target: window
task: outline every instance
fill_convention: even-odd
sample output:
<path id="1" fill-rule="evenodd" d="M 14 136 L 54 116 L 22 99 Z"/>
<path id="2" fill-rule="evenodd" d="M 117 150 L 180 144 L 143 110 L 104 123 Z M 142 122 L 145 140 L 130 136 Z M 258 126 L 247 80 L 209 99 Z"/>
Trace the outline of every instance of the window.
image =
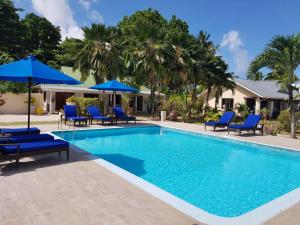
<path id="1" fill-rule="evenodd" d="M 233 109 L 233 104 L 234 102 L 232 98 L 223 98 L 222 101 L 222 106 L 221 108 L 226 110 L 224 111 L 232 111 Z"/>

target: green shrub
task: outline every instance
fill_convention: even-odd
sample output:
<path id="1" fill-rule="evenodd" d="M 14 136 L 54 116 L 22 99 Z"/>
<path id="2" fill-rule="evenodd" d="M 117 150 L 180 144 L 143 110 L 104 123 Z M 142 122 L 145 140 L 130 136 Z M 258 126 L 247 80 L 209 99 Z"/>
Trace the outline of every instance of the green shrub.
<path id="1" fill-rule="evenodd" d="M 279 121 L 269 121 L 265 120 L 264 123 L 264 132 L 267 134 L 276 136 L 278 134 L 283 130 L 283 126 L 281 125 Z"/>
<path id="2" fill-rule="evenodd" d="M 292 131 L 291 130 L 291 126 L 290 113 L 288 110 L 283 110 L 283 112 L 282 110 L 277 118 L 277 120 L 281 125 L 283 129 L 284 130 L 288 132 Z M 295 116 L 296 120 L 295 118 L 296 125 L 297 127 L 298 121 L 300 118 L 300 112 L 296 112 Z"/>
<path id="3" fill-rule="evenodd" d="M 178 116 L 179 116 L 183 115 L 186 111 L 186 104 L 184 95 L 171 95 L 166 101 L 162 103 L 162 110 L 167 111 L 167 114 L 171 112 L 172 111 L 176 111 Z"/>
<path id="4" fill-rule="evenodd" d="M 214 121 L 218 120 L 221 116 L 221 113 L 219 112 L 215 112 L 217 111 L 213 110 L 208 112 L 207 113 L 204 119 L 206 123 L 207 122 L 210 121 Z"/>
<path id="5" fill-rule="evenodd" d="M 244 119 L 250 114 L 250 112 L 249 107 L 245 104 L 241 103 L 237 103 L 239 104 L 236 104 L 235 108 L 240 116 Z"/>
<path id="6" fill-rule="evenodd" d="M 66 102 L 76 102 L 76 97 L 73 95 L 69 97 L 66 99 Z"/>
<path id="7" fill-rule="evenodd" d="M 90 98 L 78 97 L 74 97 L 73 100 L 73 102 L 75 102 L 77 107 L 79 111 L 79 114 L 82 115 L 86 116 L 87 115 L 87 111 L 86 110 L 87 106 L 96 106 L 100 108 L 101 112 L 103 112 L 104 106 L 103 101 L 97 98 Z"/>

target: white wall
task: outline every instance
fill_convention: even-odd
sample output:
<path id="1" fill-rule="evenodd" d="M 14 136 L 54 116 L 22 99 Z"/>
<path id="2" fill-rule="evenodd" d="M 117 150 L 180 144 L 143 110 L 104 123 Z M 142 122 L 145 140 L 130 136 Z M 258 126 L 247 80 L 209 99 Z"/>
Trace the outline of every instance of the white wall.
<path id="1" fill-rule="evenodd" d="M 253 98 L 257 97 L 256 95 L 249 91 L 237 85 L 233 93 L 231 90 L 224 90 L 222 95 L 219 99 L 218 109 L 221 109 L 222 99 L 223 98 L 233 98 L 234 100 L 234 106 L 239 103 L 245 103 L 245 99 L 248 98 Z M 208 106 L 213 108 L 215 105 L 215 92 L 213 89 L 208 100 Z M 204 95 L 204 100 L 206 97 L 206 92 Z"/>
<path id="2" fill-rule="evenodd" d="M 3 94 L 0 98 L 0 99 L 4 99 L 6 103 L 4 105 L 0 106 L 0 114 L 26 114 L 28 105 L 29 104 L 25 103 L 28 99 L 28 94 L 23 94 L 17 95 L 9 93 L 7 94 Z M 44 106 L 43 105 L 43 94 L 41 93 L 32 93 L 32 97 L 35 97 L 37 101 L 36 105 L 40 107 Z"/>

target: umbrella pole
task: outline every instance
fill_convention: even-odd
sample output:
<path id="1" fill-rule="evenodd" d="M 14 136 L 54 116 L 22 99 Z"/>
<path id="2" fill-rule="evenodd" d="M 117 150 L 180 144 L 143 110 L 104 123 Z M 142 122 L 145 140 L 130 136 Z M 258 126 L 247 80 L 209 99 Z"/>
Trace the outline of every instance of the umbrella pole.
<path id="1" fill-rule="evenodd" d="M 30 134 L 30 119 L 31 103 L 31 90 L 32 82 L 31 78 L 28 78 L 28 122 L 27 124 L 28 134 Z"/>

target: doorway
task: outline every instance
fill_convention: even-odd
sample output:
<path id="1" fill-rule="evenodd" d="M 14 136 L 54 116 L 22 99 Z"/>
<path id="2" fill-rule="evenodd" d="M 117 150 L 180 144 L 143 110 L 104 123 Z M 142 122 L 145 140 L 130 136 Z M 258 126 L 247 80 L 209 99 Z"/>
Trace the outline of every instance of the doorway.
<path id="1" fill-rule="evenodd" d="M 75 95 L 75 93 L 67 92 L 56 92 L 55 95 L 55 109 L 56 111 L 60 111 L 66 103 L 66 99 L 70 97 L 71 96 Z"/>
<path id="2" fill-rule="evenodd" d="M 143 111 L 143 96 L 137 96 L 137 111 L 141 111 L 139 112 Z"/>

